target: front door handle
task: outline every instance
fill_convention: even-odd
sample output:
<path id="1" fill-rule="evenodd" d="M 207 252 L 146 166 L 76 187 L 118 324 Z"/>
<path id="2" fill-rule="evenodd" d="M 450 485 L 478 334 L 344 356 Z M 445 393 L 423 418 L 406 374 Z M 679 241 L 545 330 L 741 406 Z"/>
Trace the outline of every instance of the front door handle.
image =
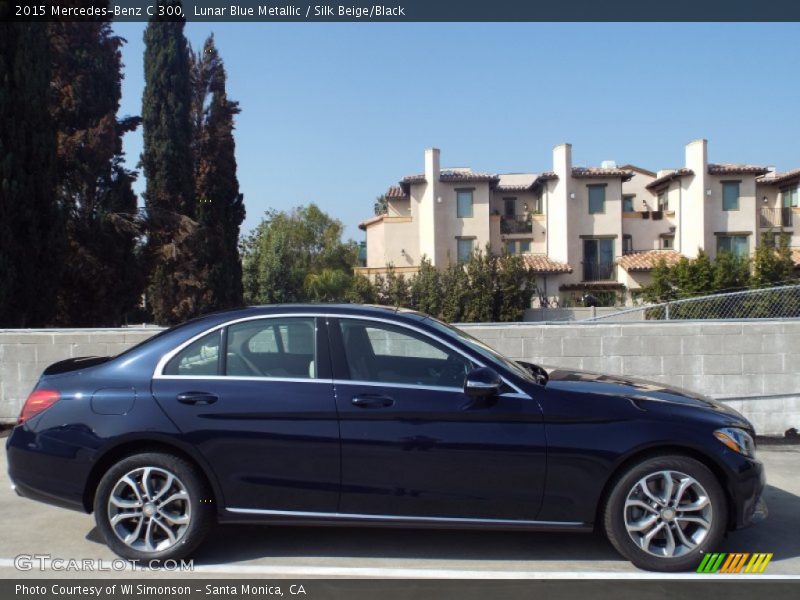
<path id="1" fill-rule="evenodd" d="M 377 395 L 360 395 L 352 398 L 351 402 L 355 406 L 363 408 L 383 408 L 392 406 L 394 402 L 393 398 L 387 396 Z"/>
<path id="2" fill-rule="evenodd" d="M 193 391 L 191 392 L 186 392 L 178 394 L 176 398 L 180 403 L 191 405 L 209 405 L 214 403 L 218 400 L 218 396 L 214 394 L 205 392 L 197 392 Z"/>

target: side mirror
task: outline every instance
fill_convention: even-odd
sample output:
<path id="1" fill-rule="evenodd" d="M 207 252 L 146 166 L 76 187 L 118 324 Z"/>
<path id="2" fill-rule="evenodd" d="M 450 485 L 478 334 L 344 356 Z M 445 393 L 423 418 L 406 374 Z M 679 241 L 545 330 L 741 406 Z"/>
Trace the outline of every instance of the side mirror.
<path id="1" fill-rule="evenodd" d="M 502 384 L 502 380 L 499 374 L 491 368 L 485 367 L 480 367 L 474 369 L 467 374 L 464 387 L 464 393 L 469 396 L 476 397 L 485 397 L 492 396 L 497 394 Z"/>

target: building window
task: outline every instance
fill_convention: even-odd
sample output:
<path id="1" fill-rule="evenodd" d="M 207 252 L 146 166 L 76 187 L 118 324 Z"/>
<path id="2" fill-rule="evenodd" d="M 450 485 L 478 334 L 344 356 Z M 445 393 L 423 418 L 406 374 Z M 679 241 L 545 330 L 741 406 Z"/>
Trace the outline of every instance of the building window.
<path id="1" fill-rule="evenodd" d="M 623 202 L 622 211 L 627 213 L 634 212 L 634 203 L 635 195 L 623 195 Z"/>
<path id="2" fill-rule="evenodd" d="M 665 250 L 669 250 L 674 249 L 674 236 L 662 236 L 661 241 L 661 248 Z"/>
<path id="3" fill-rule="evenodd" d="M 469 218 L 473 217 L 473 190 L 456 190 L 457 198 L 457 218 Z"/>
<path id="4" fill-rule="evenodd" d="M 662 190 L 658 195 L 657 201 L 658 207 L 658 211 L 664 212 L 668 211 L 669 205 L 668 194 L 668 190 Z"/>
<path id="5" fill-rule="evenodd" d="M 748 236 L 744 235 L 736 235 L 732 236 L 726 235 L 717 236 L 717 253 L 724 252 L 728 252 L 739 257 L 749 257 L 749 247 Z"/>
<path id="6" fill-rule="evenodd" d="M 511 255 L 516 253 L 516 242 L 514 241 L 507 241 L 505 245 L 505 249 L 507 253 L 507 254 Z"/>
<path id="7" fill-rule="evenodd" d="M 597 214 L 605 212 L 605 205 L 606 185 L 588 185 L 589 205 L 589 214 Z"/>
<path id="8" fill-rule="evenodd" d="M 603 238 L 601 239 L 583 239 L 584 258 L 583 265 L 583 281 L 605 281 L 614 279 L 614 239 Z"/>
<path id="9" fill-rule="evenodd" d="M 474 238 L 457 238 L 457 259 L 459 264 L 463 264 L 469 261 L 473 251 L 474 245 Z"/>
<path id="10" fill-rule="evenodd" d="M 531 244 L 530 240 L 520 240 L 520 254 L 530 254 Z"/>
<path id="11" fill-rule="evenodd" d="M 627 254 L 633 252 L 632 236 L 628 234 L 624 234 L 622 240 L 623 238 L 623 254 Z"/>
<path id="12" fill-rule="evenodd" d="M 729 181 L 725 182 L 722 182 L 723 190 L 723 210 L 728 211 L 739 210 L 740 182 L 736 181 Z"/>
<path id="13" fill-rule="evenodd" d="M 795 187 L 793 188 L 789 188 L 782 190 L 783 202 L 783 207 L 789 208 L 790 207 L 794 208 L 798 207 L 800 200 L 800 187 Z"/>
<path id="14" fill-rule="evenodd" d="M 504 198 L 504 216 L 512 218 L 516 215 L 516 198 Z"/>

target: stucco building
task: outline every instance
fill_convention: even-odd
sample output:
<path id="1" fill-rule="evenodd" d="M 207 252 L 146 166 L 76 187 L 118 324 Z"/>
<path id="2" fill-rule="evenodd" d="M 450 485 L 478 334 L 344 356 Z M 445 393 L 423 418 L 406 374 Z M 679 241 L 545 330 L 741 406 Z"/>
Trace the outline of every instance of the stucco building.
<path id="1" fill-rule="evenodd" d="M 763 232 L 783 232 L 791 236 L 790 245 L 800 247 L 800 207 L 800 169 L 782 173 L 765 166 L 709 163 L 706 139 L 687 143 L 683 167 L 654 172 L 634 165 L 618 166 L 609 160 L 598 167 L 574 167 L 570 143 L 554 147 L 552 169 L 536 173 L 491 174 L 464 168 L 441 168 L 439 149 L 425 150 L 424 173 L 406 176 L 386 191 L 388 213 L 365 220 L 360 226 L 366 233 L 366 265 L 356 270 L 369 276 L 385 273 L 391 264 L 397 273 L 414 274 L 424 255 L 438 268 L 465 259 L 474 249 L 489 246 L 494 253 L 508 252 L 522 255 L 536 279 L 541 298 L 567 305 L 590 293 L 604 302 L 631 298 L 650 279 L 652 270 L 661 258 L 672 264 L 682 256 L 695 257 L 701 248 L 713 258 L 723 249 L 744 256 L 752 255 Z M 800 263 L 800 249 L 794 253 Z"/>

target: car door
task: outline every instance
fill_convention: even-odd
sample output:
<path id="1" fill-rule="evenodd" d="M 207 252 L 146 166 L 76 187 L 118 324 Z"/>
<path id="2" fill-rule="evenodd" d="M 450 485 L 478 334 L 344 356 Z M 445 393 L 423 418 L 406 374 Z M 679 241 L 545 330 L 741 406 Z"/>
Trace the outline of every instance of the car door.
<path id="1" fill-rule="evenodd" d="M 288 511 L 336 512 L 339 493 L 339 436 L 327 341 L 321 344 L 317 332 L 317 318 L 310 316 L 276 316 L 234 322 L 204 335 L 162 360 L 153 379 L 152 390 L 155 398 L 183 433 L 185 439 L 199 450 L 211 466 L 223 490 L 226 508 L 253 511 L 271 510 Z"/>
<path id="2" fill-rule="evenodd" d="M 328 321 L 342 444 L 342 488 L 340 512 L 349 514 L 436 518 L 534 520 L 538 512 L 543 492 L 546 452 L 542 415 L 538 402 L 508 387 L 505 392 L 486 400 L 469 397 L 463 391 L 465 375 L 477 362 L 419 329 L 366 318 L 336 318 Z"/>

